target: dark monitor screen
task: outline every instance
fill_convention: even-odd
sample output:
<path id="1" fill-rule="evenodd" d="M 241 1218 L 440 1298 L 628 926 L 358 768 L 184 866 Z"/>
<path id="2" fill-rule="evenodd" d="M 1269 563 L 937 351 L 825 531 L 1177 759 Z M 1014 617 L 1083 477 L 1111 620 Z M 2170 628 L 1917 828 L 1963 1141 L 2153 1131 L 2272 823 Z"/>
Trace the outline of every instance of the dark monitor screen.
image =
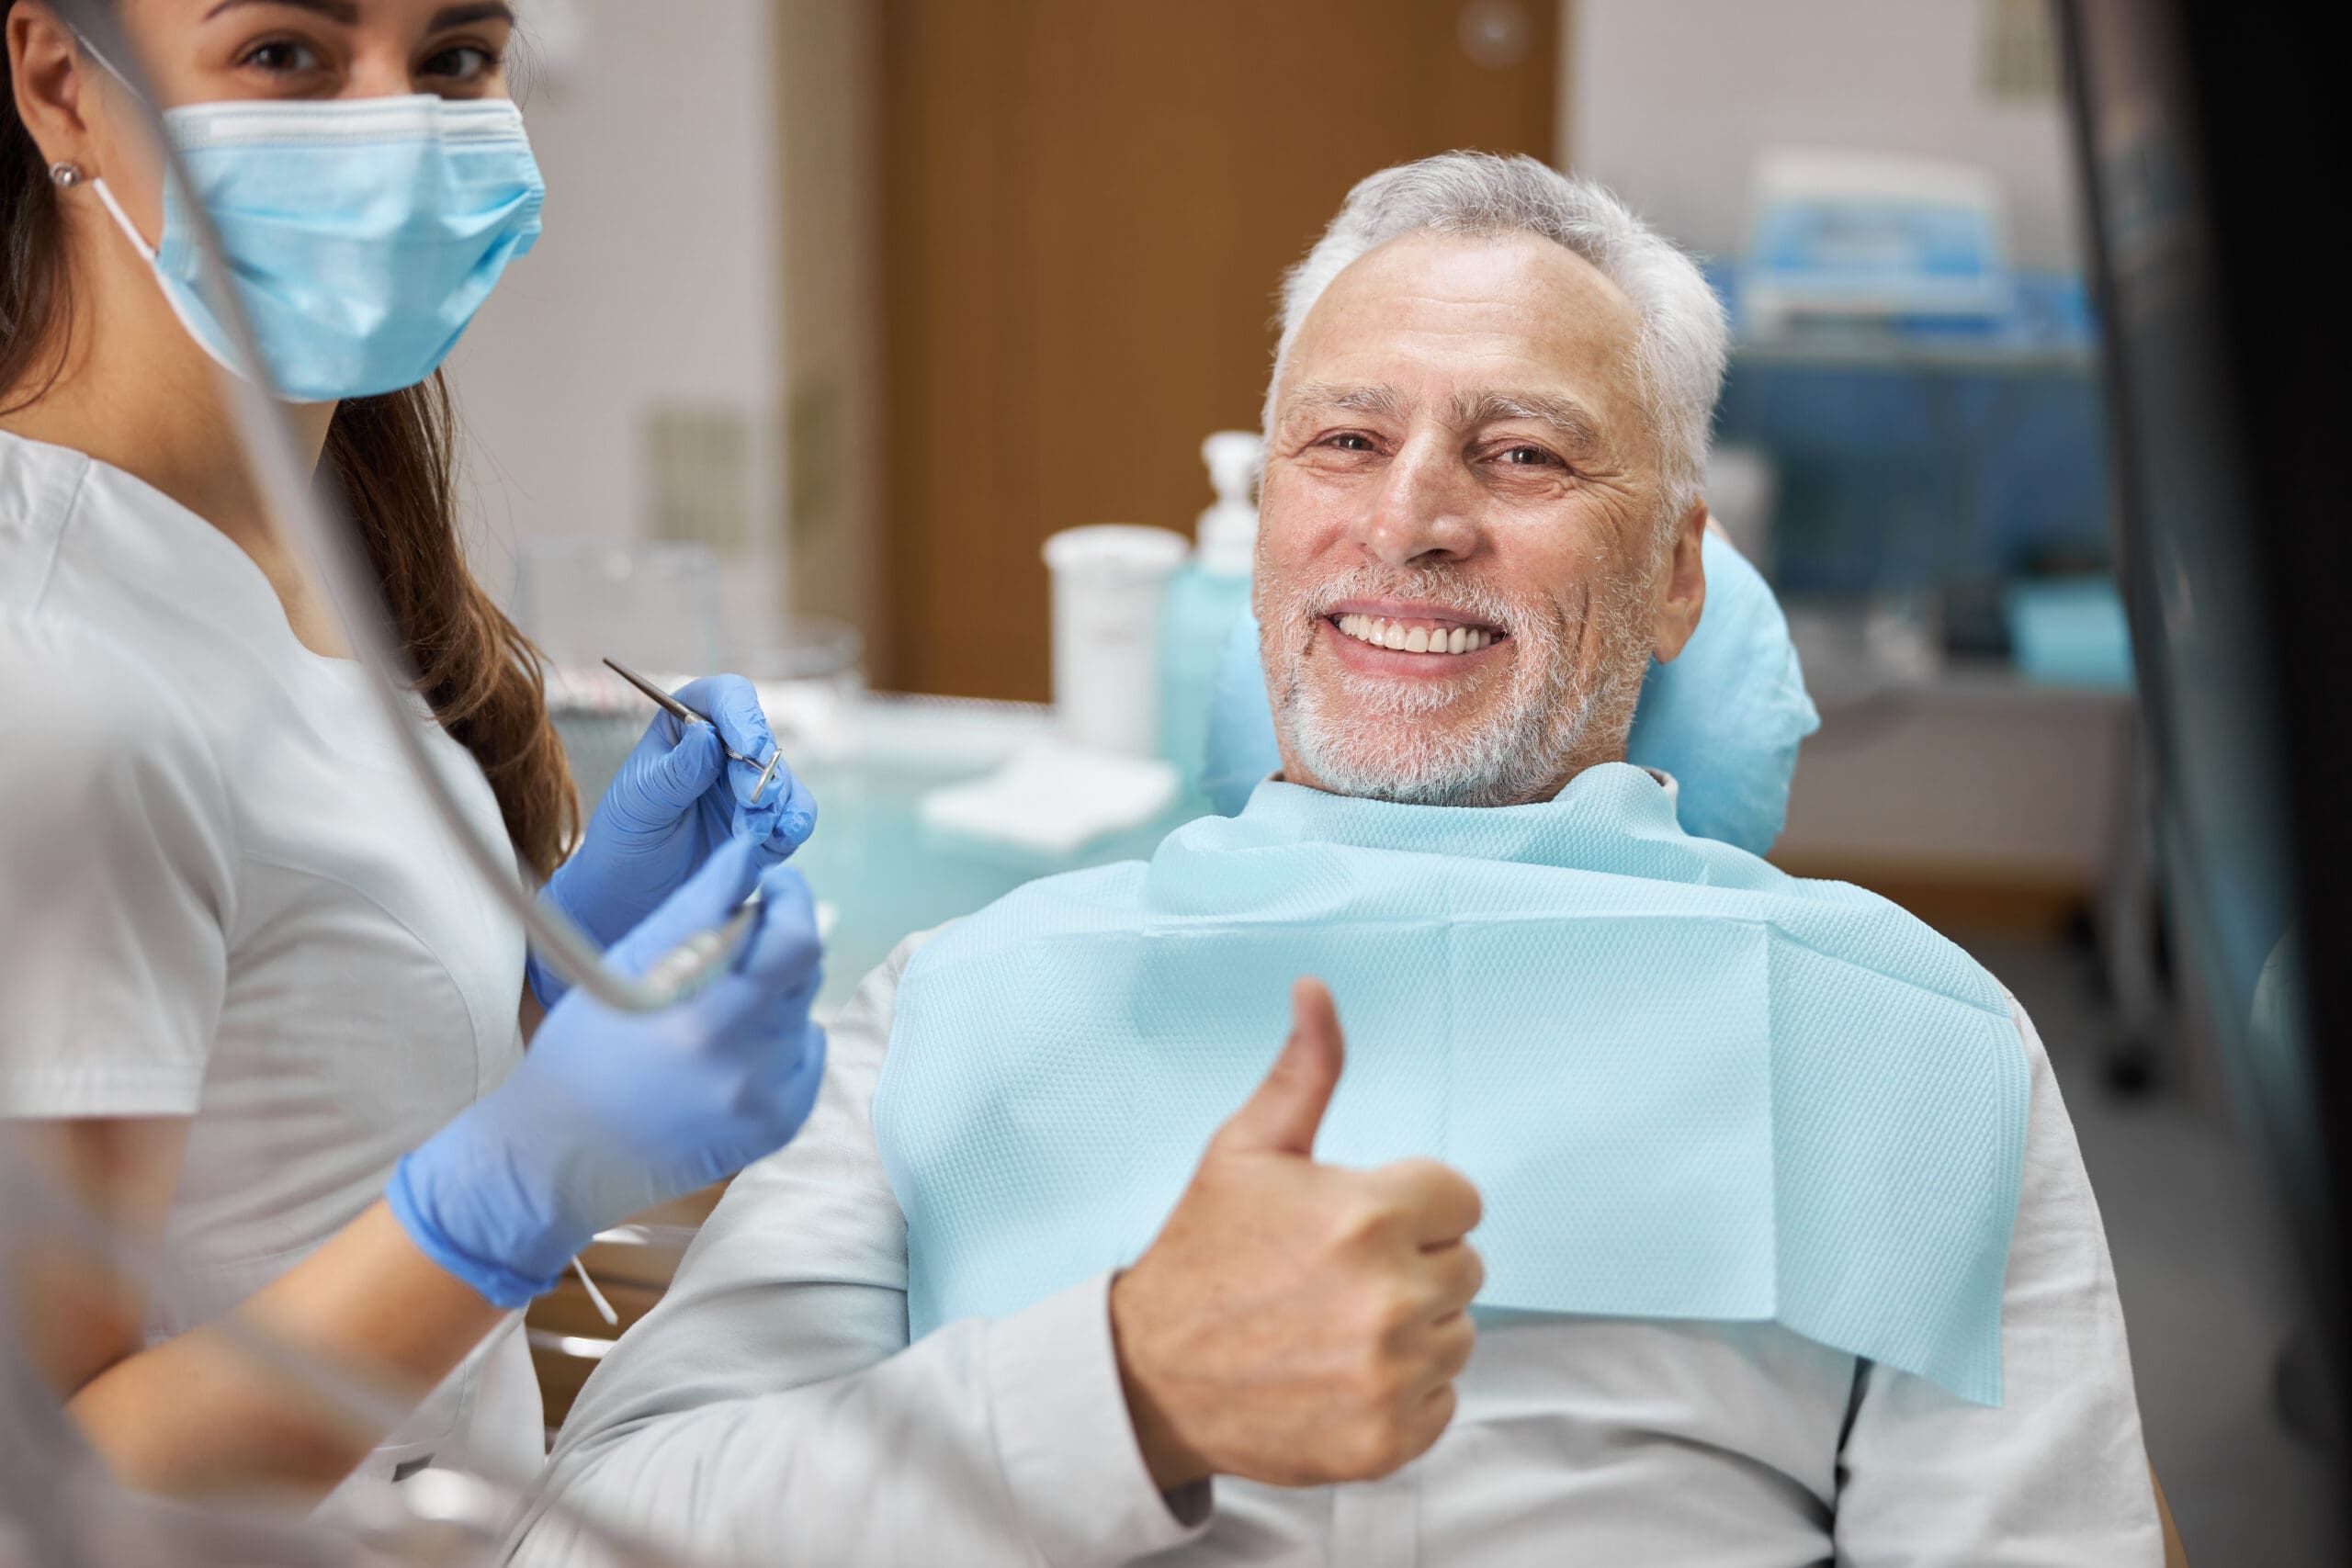
<path id="1" fill-rule="evenodd" d="M 2242 1118 L 2272 1170 L 2309 1291 L 2312 1341 L 2340 1434 L 2346 1366 L 2344 1093 L 2352 958 L 2341 900 L 2352 865 L 2335 779 L 2352 700 L 2345 693 L 2347 576 L 2340 494 L 2327 486 L 2342 444 L 2333 328 L 2338 142 L 2320 121 L 2330 96 L 2325 50 L 2232 8 L 2135 0 L 2070 0 L 2060 8 L 2106 346 L 2120 568 L 2159 784 L 2158 821 L 2168 900 L 2186 956 L 2195 968 Z"/>

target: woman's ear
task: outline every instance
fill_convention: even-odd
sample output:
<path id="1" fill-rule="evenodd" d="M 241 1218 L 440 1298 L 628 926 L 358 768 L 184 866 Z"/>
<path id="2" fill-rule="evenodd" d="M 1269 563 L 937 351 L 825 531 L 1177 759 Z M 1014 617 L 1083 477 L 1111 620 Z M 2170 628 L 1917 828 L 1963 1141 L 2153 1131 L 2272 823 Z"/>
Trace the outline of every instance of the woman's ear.
<path id="1" fill-rule="evenodd" d="M 1703 499 L 1695 500 L 1678 522 L 1661 579 L 1654 622 L 1653 653 L 1659 661 L 1668 662 L 1679 656 L 1698 626 L 1706 595 L 1702 541 L 1710 519 Z"/>
<path id="2" fill-rule="evenodd" d="M 7 11 L 6 35 L 15 109 L 48 164 L 74 164 L 87 175 L 100 175 L 85 96 L 87 78 L 75 35 L 48 6 L 34 0 L 21 0 Z"/>

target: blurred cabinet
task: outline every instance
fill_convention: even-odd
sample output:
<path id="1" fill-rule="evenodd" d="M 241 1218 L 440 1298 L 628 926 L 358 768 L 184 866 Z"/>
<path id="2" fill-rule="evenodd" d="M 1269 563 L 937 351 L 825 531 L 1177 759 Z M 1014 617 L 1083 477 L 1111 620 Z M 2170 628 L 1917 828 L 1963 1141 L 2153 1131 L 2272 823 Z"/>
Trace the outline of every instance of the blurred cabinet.
<path id="1" fill-rule="evenodd" d="M 1834 661 L 1807 656 L 1806 671 L 1824 724 L 1801 754 L 1785 828 L 1771 853 L 1774 863 L 1796 874 L 1851 882 L 1885 896 L 1938 928 L 2052 937 L 2097 904 L 2115 870 L 2120 831 L 2133 827 L 2132 699 L 2126 694 L 2033 686 L 1996 661 L 1960 662 L 1921 681 L 1887 682 L 1868 691 L 1841 679 Z"/>
<path id="2" fill-rule="evenodd" d="M 1359 178 L 1392 163 L 1460 147 L 1553 155 L 1560 33 L 1555 0 L 888 0 L 878 37 L 884 385 L 876 460 L 886 493 L 883 579 L 890 626 L 875 656 L 876 683 L 906 690 L 1027 700 L 1048 696 L 1047 592 L 1038 548 L 1048 533 L 1082 523 L 1125 520 L 1185 528 L 1209 498 L 1197 446 L 1213 428 L 1255 428 L 1271 358 L 1274 289 Z"/>

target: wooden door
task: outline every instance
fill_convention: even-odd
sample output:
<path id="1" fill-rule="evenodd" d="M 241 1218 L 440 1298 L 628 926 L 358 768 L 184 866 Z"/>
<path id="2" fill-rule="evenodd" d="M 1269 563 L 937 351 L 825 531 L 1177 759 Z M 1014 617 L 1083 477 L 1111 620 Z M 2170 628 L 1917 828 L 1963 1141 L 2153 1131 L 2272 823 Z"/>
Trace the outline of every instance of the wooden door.
<path id="1" fill-rule="evenodd" d="M 1279 276 L 1313 241 L 1355 180 L 1392 163 L 1460 147 L 1553 155 L 1558 42 L 1555 0 L 886 0 L 879 50 L 885 388 L 875 454 L 886 498 L 883 579 L 890 600 L 887 647 L 874 650 L 879 683 L 908 690 L 1041 701 L 1048 696 L 1048 594 L 1040 543 L 1057 529 L 1094 522 L 1142 522 L 1189 530 L 1209 495 L 1198 446 L 1212 429 L 1256 427 L 1274 338 L 1271 323 Z"/>

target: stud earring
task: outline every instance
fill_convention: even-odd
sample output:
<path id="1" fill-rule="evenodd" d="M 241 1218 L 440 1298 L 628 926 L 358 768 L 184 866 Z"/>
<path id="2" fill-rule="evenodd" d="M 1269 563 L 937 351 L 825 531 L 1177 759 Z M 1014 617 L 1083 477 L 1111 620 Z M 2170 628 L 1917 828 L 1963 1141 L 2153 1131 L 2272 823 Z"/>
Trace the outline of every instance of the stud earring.
<path id="1" fill-rule="evenodd" d="M 51 164 L 48 172 L 53 186 L 61 189 L 71 188 L 84 183 L 85 174 L 79 165 L 71 162 L 61 161 Z"/>

